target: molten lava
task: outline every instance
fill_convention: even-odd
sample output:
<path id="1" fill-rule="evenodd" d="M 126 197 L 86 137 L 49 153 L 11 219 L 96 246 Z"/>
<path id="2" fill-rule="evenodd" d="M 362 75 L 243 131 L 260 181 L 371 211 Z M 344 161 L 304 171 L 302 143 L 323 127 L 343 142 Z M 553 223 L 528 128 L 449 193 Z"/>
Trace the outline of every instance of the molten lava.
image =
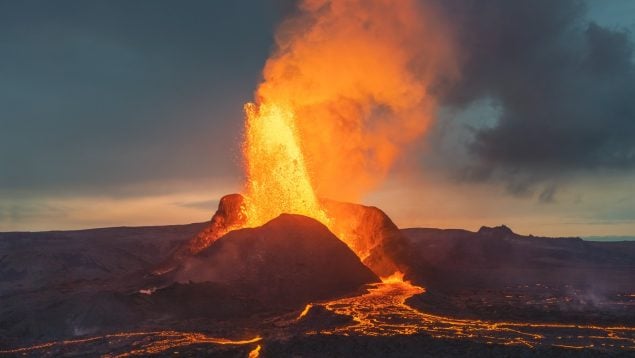
<path id="1" fill-rule="evenodd" d="M 262 341 L 262 337 L 240 340 L 235 340 L 213 337 L 203 333 L 195 332 L 161 331 L 152 331 L 150 332 L 124 332 L 92 337 L 44 343 L 27 347 L 5 350 L 0 350 L 0 355 L 24 355 L 49 356 L 62 355 L 68 349 L 72 350 L 73 346 L 81 347 L 93 344 L 106 344 L 111 352 L 103 357 L 121 357 L 158 355 L 182 347 L 197 345 L 232 345 L 237 346 L 254 344 Z M 260 345 L 257 345 L 255 349 L 251 351 L 249 357 L 258 357 Z"/>
<path id="2" fill-rule="evenodd" d="M 247 182 L 245 202 L 246 225 L 252 227 L 259 226 L 284 213 L 300 214 L 311 217 L 328 226 L 329 222 L 325 212 L 321 209 L 311 183 L 300 144 L 298 132 L 295 126 L 295 114 L 289 106 L 277 104 L 264 104 L 260 106 L 249 104 L 245 106 L 247 119 L 244 152 L 247 163 L 246 167 L 248 180 Z"/>
<path id="3" fill-rule="evenodd" d="M 307 334 L 379 336 L 410 335 L 421 333 L 428 334 L 436 338 L 449 339 L 462 339 L 507 345 L 523 345 L 529 347 L 544 345 L 576 349 L 598 347 L 635 349 L 635 327 L 623 326 L 608 326 L 554 323 L 508 322 L 461 319 L 430 314 L 414 309 L 406 303 L 410 297 L 425 292 L 424 288 L 403 281 L 398 276 L 372 286 L 367 294 L 343 298 L 318 304 L 308 304 L 296 320 L 303 320 L 315 306 L 321 306 L 334 313 L 351 317 L 353 323 L 328 330 L 323 330 Z"/>
<path id="4" fill-rule="evenodd" d="M 358 0 L 305 0 L 300 2 L 298 14 L 284 22 L 277 33 L 275 54 L 267 61 L 263 74 L 264 80 L 257 90 L 255 103 L 245 105 L 246 120 L 243 150 L 246 174 L 244 211 L 248 228 L 259 226 L 283 213 L 299 214 L 311 217 L 323 223 L 351 247 L 362 260 L 371 256 L 374 245 L 361 244 L 351 225 L 346 223 L 349 213 L 339 211 L 336 218 L 329 214 L 319 198 L 356 201 L 379 184 L 404 148 L 425 131 L 435 111 L 435 100 L 428 89 L 440 81 L 454 77 L 454 69 L 450 47 L 441 24 L 436 21 L 432 9 L 424 9 L 418 1 Z"/>

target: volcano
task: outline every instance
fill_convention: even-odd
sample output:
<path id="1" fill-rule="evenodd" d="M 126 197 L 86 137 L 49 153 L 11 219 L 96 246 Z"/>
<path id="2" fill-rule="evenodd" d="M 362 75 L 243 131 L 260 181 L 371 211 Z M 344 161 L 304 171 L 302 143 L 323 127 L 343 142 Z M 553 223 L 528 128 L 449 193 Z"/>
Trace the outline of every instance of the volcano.
<path id="1" fill-rule="evenodd" d="M 51 259 L 42 253 L 37 260 L 31 256 L 18 262 L 7 256 L 1 258 L 7 266 L 1 270 L 3 304 L 1 326 L 6 337 L 25 336 L 38 340 L 63 338 L 80 334 L 94 334 L 134 328 L 158 327 L 186 325 L 192 319 L 232 319 L 260 314 L 301 309 L 308 303 L 362 292 L 364 285 L 380 282 L 379 277 L 343 242 L 318 221 L 301 215 L 283 214 L 259 227 L 232 230 L 241 220 L 241 195 L 235 194 L 223 197 L 211 221 L 201 229 L 201 225 L 189 225 L 185 239 L 169 235 L 170 229 L 147 231 L 155 243 L 152 251 L 155 257 L 145 255 L 144 249 L 151 240 L 145 239 L 140 228 L 127 235 L 125 229 L 103 229 L 53 234 L 62 247 L 49 248 L 51 244 L 41 246 L 50 252 Z M 70 257 L 63 249 L 86 251 L 87 255 Z M 171 246 L 172 253 L 158 265 L 150 266 L 157 256 L 165 257 Z M 98 239 L 92 247 L 88 241 L 76 240 L 84 235 Z M 104 241 L 115 239 L 115 247 L 104 247 Z M 11 252 L 17 241 L 9 241 L 6 249 Z M 23 267 L 21 262 L 35 262 L 35 266 Z M 121 235 L 130 237 L 127 241 L 116 239 Z M 63 278 L 54 272 L 68 272 Z M 16 240 L 26 234 L 15 233 Z M 28 253 L 18 250 L 17 254 L 24 256 Z M 193 235 L 195 228 L 201 231 Z"/>
<path id="2" fill-rule="evenodd" d="M 343 240 L 320 221 L 302 215 L 282 214 L 257 227 L 246 227 L 241 194 L 224 196 L 210 222 L 183 226 L 99 229 L 65 232 L 1 233 L 0 282 L 0 354 L 94 354 L 129 355 L 178 354 L 244 356 L 262 350 L 263 356 L 278 356 L 283 352 L 294 352 L 303 356 L 392 354 L 410 356 L 432 351 L 442 355 L 462 355 L 467 350 L 488 356 L 494 347 L 512 355 L 530 354 L 537 346 L 549 355 L 567 354 L 567 349 L 589 349 L 589 341 L 601 348 L 593 352 L 615 352 L 635 344 L 635 329 L 627 322 L 632 322 L 634 246 L 626 243 L 588 243 L 576 238 L 544 238 L 518 235 L 505 226 L 478 230 L 400 229 L 378 208 L 326 200 L 319 201 L 329 215 L 345 219 L 329 223 L 349 240 Z M 405 274 L 404 281 L 379 278 L 396 269 Z M 603 276 L 603 291 L 581 278 Z"/>
<path id="3" fill-rule="evenodd" d="M 348 238 L 345 242 L 354 253 L 364 252 L 361 258 L 363 264 L 372 270 L 375 275 L 382 277 L 388 276 L 397 271 L 407 272 L 409 268 L 409 245 L 405 236 L 386 214 L 378 208 L 357 204 L 340 202 L 332 200 L 321 200 L 321 204 L 331 219 L 331 225 L 340 235 Z M 244 210 L 244 197 L 239 194 L 230 194 L 221 198 L 218 208 L 208 225 L 189 241 L 176 250 L 170 258 L 154 269 L 154 275 L 163 275 L 179 268 L 190 258 L 204 251 L 225 234 L 244 225 L 247 219 Z M 297 237 L 297 244 L 301 246 L 302 234 L 291 234 Z M 279 235 L 287 235 L 279 231 Z M 328 232 L 329 229 L 322 225 Z"/>
<path id="4" fill-rule="evenodd" d="M 151 275 L 143 284 L 146 288 L 141 291 L 155 290 L 159 287 L 158 296 L 178 286 L 182 296 L 201 298 L 210 284 L 223 286 L 225 291 L 237 292 L 242 297 L 246 297 L 269 309 L 276 307 L 288 308 L 357 291 L 362 285 L 379 282 L 379 276 L 387 276 L 400 269 L 407 270 L 408 251 L 405 237 L 387 215 L 377 208 L 328 200 L 323 200 L 323 205 L 334 218 L 341 217 L 340 213 L 349 213 L 345 220 L 335 221 L 334 226 L 351 240 L 352 246 L 342 241 L 324 225 L 316 220 L 302 215 L 283 214 L 259 227 L 251 228 L 240 228 L 245 224 L 244 199 L 240 194 L 230 194 L 221 198 L 218 208 L 208 225 L 190 240 L 185 242 L 164 262 L 153 269 Z M 360 248 L 367 248 L 368 255 L 362 259 L 354 252 Z"/>
<path id="5" fill-rule="evenodd" d="M 287 307 L 292 307 L 353 292 L 365 284 L 379 282 L 379 278 L 365 266 L 351 250 L 322 224 L 313 219 L 298 215 L 283 214 L 260 227 L 235 230 L 223 236 L 195 255 L 187 258 L 173 274 L 178 282 L 218 282 L 240 290 L 269 305 L 281 305 Z"/>

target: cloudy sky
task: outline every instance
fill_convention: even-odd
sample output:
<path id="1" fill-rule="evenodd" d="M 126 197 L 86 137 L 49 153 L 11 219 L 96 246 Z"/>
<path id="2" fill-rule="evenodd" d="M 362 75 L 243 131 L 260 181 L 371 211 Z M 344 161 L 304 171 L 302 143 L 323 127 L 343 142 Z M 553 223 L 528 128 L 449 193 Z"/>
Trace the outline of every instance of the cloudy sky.
<path id="1" fill-rule="evenodd" d="M 243 122 L 242 105 L 251 99 L 272 46 L 277 23 L 294 8 L 292 1 L 273 0 L 203 1 L 0 1 L 0 231 L 62 229 L 123 225 L 157 225 L 209 220 L 221 195 L 240 190 L 242 178 L 239 147 Z M 633 53 L 635 26 L 635 2 L 628 0 L 601 1 L 421 0 L 435 3 L 452 28 L 460 51 L 460 79 L 440 91 L 438 118 L 414 151 L 398 163 L 388 181 L 364 199 L 365 203 L 380 206 L 401 226 L 461 227 L 475 230 L 482 225 L 507 224 L 518 232 L 551 235 L 635 235 L 635 57 Z"/>

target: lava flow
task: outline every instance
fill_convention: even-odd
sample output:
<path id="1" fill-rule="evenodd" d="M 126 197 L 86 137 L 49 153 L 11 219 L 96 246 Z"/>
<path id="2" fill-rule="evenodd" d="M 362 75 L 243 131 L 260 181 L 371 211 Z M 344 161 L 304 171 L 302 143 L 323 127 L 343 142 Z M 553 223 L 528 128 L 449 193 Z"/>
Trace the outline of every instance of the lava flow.
<path id="1" fill-rule="evenodd" d="M 104 357 L 117 357 L 144 356 L 168 352 L 177 348 L 195 345 L 230 345 L 234 346 L 245 345 L 252 345 L 262 340 L 261 336 L 243 340 L 232 340 L 224 338 L 211 337 L 203 333 L 170 331 L 155 331 L 151 332 L 141 332 L 117 333 L 87 338 L 50 342 L 27 347 L 5 350 L 0 350 L 0 355 L 6 354 L 10 355 L 19 354 L 23 355 L 30 354 L 62 355 L 66 352 L 71 352 L 75 349 L 86 351 L 88 345 L 107 345 L 110 352 L 118 352 L 105 355 Z M 260 344 L 250 353 L 249 358 L 258 356 Z"/>
<path id="2" fill-rule="evenodd" d="M 363 336 L 369 337 L 426 334 L 438 339 L 453 339 L 504 345 L 520 345 L 532 348 L 540 345 L 574 349 L 590 348 L 611 350 L 616 349 L 635 349 L 635 327 L 523 322 L 499 322 L 479 320 L 460 319 L 424 313 L 409 306 L 406 302 L 409 297 L 426 292 L 423 288 L 394 277 L 381 283 L 371 285 L 366 294 L 307 305 L 294 322 L 300 324 L 311 315 L 311 311 L 318 305 L 335 314 L 351 317 L 353 322 L 328 329 L 295 331 L 294 324 L 287 326 L 296 334 L 318 335 Z M 179 348 L 187 349 L 194 346 L 206 347 L 223 345 L 255 347 L 245 354 L 250 358 L 258 357 L 269 339 L 287 336 L 270 327 L 271 331 L 263 331 L 264 338 L 258 337 L 242 340 L 234 340 L 212 337 L 202 333 L 167 331 L 118 333 L 95 337 L 46 343 L 22 348 L 0 351 L 0 354 L 43 354 L 54 355 L 66 352 L 88 352 L 91 345 L 107 345 L 111 357 L 143 356 L 174 351 Z"/>
<path id="3" fill-rule="evenodd" d="M 367 294 L 330 301 L 325 303 L 308 305 L 298 318 L 300 320 L 307 316 L 312 308 L 319 305 L 334 313 L 351 317 L 355 322 L 345 326 L 317 332 L 306 332 L 310 334 L 375 336 L 410 335 L 424 332 L 436 338 L 447 339 L 468 339 L 474 341 L 507 345 L 523 345 L 529 347 L 548 345 L 566 348 L 610 348 L 635 349 L 635 327 L 622 326 L 608 327 L 593 325 L 519 322 L 495 322 L 479 320 L 459 319 L 429 314 L 416 310 L 405 303 L 407 299 L 417 294 L 425 292 L 424 288 L 414 285 L 409 282 L 395 279 L 372 285 Z"/>

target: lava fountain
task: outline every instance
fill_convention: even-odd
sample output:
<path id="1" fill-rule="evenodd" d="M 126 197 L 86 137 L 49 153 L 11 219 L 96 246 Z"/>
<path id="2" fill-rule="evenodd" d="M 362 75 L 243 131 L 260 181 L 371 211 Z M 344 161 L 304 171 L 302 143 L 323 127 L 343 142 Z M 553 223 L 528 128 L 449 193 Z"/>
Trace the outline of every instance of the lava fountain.
<path id="1" fill-rule="evenodd" d="M 299 214 L 311 217 L 323 223 L 344 241 L 363 259 L 369 256 L 371 248 L 358 241 L 347 222 L 349 214 L 338 209 L 337 214 L 327 211 L 320 197 L 348 201 L 358 201 L 381 182 L 397 158 L 412 141 L 423 134 L 433 115 L 435 103 L 431 88 L 454 75 L 451 49 L 445 36 L 448 32 L 435 20 L 434 11 L 412 0 L 395 2 L 387 0 L 305 0 L 300 3 L 299 12 L 281 25 L 276 37 L 276 49 L 264 68 L 262 82 L 256 92 L 254 102 L 245 105 L 246 121 L 243 148 L 246 176 L 244 210 L 247 227 L 259 226 L 283 213 Z"/>

